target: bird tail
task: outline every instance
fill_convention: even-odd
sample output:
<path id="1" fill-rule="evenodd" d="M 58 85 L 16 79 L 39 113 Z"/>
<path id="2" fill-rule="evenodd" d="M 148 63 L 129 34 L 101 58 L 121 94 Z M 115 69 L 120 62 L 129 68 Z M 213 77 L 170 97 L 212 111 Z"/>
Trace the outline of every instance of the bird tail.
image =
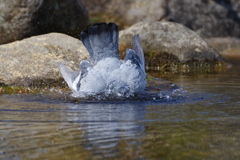
<path id="1" fill-rule="evenodd" d="M 118 49 L 118 33 L 119 35 L 118 26 L 114 23 L 97 23 L 92 25 L 89 29 L 82 32 L 81 31 L 80 37 L 84 45 L 88 51 L 90 55 L 92 64 L 96 64 L 99 61 L 104 58 L 110 57 L 114 57 L 119 58 Z"/>

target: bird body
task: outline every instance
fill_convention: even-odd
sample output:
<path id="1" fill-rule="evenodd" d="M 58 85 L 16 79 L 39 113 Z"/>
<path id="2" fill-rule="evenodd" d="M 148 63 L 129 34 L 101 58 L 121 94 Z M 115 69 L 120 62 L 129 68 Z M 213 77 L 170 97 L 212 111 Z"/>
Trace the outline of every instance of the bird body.
<path id="1" fill-rule="evenodd" d="M 88 95 L 94 95 L 102 93 L 120 96 L 130 96 L 143 91 L 146 85 L 146 75 L 144 65 L 144 57 L 141 45 L 140 44 L 140 40 L 138 35 L 134 35 L 133 49 L 126 49 L 126 58 L 122 61 L 120 60 L 118 52 L 118 27 L 113 23 L 105 24 L 107 23 L 99 23 L 92 26 L 87 30 L 83 31 L 80 36 L 83 43 L 87 49 L 91 57 L 90 62 L 85 60 L 80 62 L 80 70 L 75 72 L 70 69 L 59 62 L 58 64 L 61 72 L 66 82 L 73 92 L 73 97 L 80 97 Z"/>

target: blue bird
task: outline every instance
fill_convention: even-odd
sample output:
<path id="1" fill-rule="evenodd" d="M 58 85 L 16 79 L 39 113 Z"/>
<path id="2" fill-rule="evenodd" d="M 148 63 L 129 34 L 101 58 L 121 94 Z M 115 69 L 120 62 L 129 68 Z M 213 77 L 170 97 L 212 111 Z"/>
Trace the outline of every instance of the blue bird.
<path id="1" fill-rule="evenodd" d="M 139 35 L 135 35 L 133 39 L 133 49 L 126 49 L 126 55 L 123 61 L 120 59 L 118 51 L 118 41 L 119 35 L 118 26 L 113 23 L 96 23 L 87 30 L 81 32 L 80 37 L 84 45 L 88 51 L 90 56 L 90 61 L 84 60 L 80 61 L 80 67 L 79 71 L 73 71 L 67 67 L 60 63 L 58 63 L 61 73 L 64 79 L 72 91 L 73 92 L 72 96 L 77 97 L 83 97 L 89 95 L 103 94 L 108 95 L 124 96 L 128 97 L 143 91 L 146 85 L 146 77 L 144 59 L 144 54 L 141 46 L 140 41 Z"/>

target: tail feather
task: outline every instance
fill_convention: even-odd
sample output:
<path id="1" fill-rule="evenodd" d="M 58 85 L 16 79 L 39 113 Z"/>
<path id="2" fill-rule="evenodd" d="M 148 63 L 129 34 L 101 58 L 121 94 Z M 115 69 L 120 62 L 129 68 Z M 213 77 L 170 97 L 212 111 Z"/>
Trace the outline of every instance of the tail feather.
<path id="1" fill-rule="evenodd" d="M 108 28 L 108 25 L 105 23 L 100 23 L 97 27 L 98 32 L 99 34 L 98 39 L 99 39 L 98 43 L 100 44 L 99 47 L 99 48 L 104 47 L 106 47 L 110 44 L 108 43 L 112 43 L 112 38 L 110 32 Z"/>
<path id="2" fill-rule="evenodd" d="M 94 53 L 93 54 L 93 50 L 89 40 L 88 31 L 89 30 L 84 30 L 86 31 L 81 32 L 80 36 L 82 41 L 84 45 L 88 51 L 90 55 L 90 57 L 92 57 Z"/>
<path id="3" fill-rule="evenodd" d="M 97 24 L 95 24 L 91 26 L 88 30 L 88 36 L 91 47 L 93 50 L 93 52 L 95 52 L 96 48 L 100 48 L 101 46 L 101 45 L 99 41 L 99 36 L 100 32 L 98 32 L 98 28 Z M 92 54 L 94 55 L 96 53 Z"/>
<path id="4" fill-rule="evenodd" d="M 116 24 L 112 23 L 107 24 L 105 23 L 97 23 L 93 25 L 87 30 L 83 31 L 80 35 L 82 41 L 85 46 L 89 52 L 91 59 L 92 63 L 95 64 L 102 59 L 108 57 L 114 57 L 119 58 L 118 49 L 118 27 Z"/>
<path id="5" fill-rule="evenodd" d="M 108 26 L 112 40 L 113 45 L 117 47 L 117 50 L 118 48 L 118 36 L 119 38 L 118 26 L 114 23 L 109 23 Z M 116 51 L 118 54 L 118 50 Z"/>

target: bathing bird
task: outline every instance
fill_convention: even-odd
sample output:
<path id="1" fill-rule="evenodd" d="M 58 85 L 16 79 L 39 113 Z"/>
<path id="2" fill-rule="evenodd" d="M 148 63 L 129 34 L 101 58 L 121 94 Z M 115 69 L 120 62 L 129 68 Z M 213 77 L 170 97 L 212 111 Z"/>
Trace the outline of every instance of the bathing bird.
<path id="1" fill-rule="evenodd" d="M 83 97 L 89 95 L 93 95 L 102 94 L 106 95 L 127 96 L 131 96 L 139 93 L 143 91 L 146 85 L 146 77 L 144 59 L 144 54 L 141 46 L 140 41 L 139 35 L 134 35 L 133 40 L 133 49 L 126 49 L 126 55 L 124 60 L 120 60 L 120 57 L 118 51 L 118 45 L 119 33 L 118 26 L 114 23 L 97 23 L 94 24 L 86 30 L 82 31 L 80 35 L 81 40 L 88 51 L 90 56 L 90 61 L 84 60 L 80 61 L 80 69 L 77 71 L 73 71 L 64 65 L 58 62 L 59 69 L 64 79 L 73 93 L 72 94 L 73 97 Z"/>

